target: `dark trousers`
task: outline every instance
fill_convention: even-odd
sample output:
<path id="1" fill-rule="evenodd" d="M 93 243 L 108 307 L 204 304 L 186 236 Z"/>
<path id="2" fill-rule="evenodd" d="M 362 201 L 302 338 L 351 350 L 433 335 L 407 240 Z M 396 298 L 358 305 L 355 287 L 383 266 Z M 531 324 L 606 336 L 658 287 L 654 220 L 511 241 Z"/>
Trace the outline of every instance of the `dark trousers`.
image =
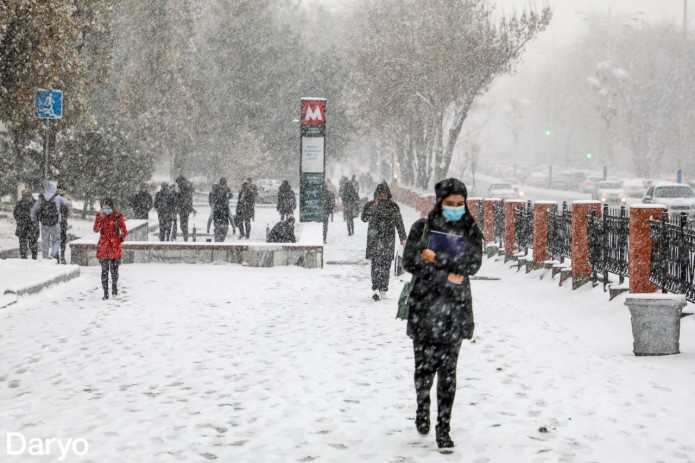
<path id="1" fill-rule="evenodd" d="M 324 214 L 323 219 L 323 238 L 324 244 L 327 240 L 327 234 L 328 228 L 329 218 L 331 215 L 332 214 L 325 215 L 327 214 Z"/>
<path id="2" fill-rule="evenodd" d="M 29 251 L 31 253 L 32 259 L 37 259 L 39 230 L 38 228 L 29 227 L 19 231 L 19 246 L 20 258 L 27 259 L 28 253 Z"/>
<path id="3" fill-rule="evenodd" d="M 170 239 L 171 241 L 175 241 L 177 236 L 177 231 L 178 223 L 176 214 L 175 213 L 172 219 L 171 226 Z"/>
<path id="4" fill-rule="evenodd" d="M 159 241 L 170 241 L 171 239 L 172 219 L 169 217 L 165 217 L 159 216 Z"/>
<path id="5" fill-rule="evenodd" d="M 371 268 L 372 290 L 384 291 L 388 291 L 388 289 L 390 274 L 391 258 L 386 257 L 371 258 Z"/>
<path id="6" fill-rule="evenodd" d="M 449 433 L 449 429 L 456 388 L 456 377 L 457 363 L 461 342 L 453 344 L 431 344 L 414 341 L 414 351 L 415 369 L 414 378 L 417 401 L 417 414 L 429 417 L 430 403 L 430 391 L 435 375 L 438 375 L 437 400 L 438 415 L 437 420 L 438 429 Z"/>
<path id="7" fill-rule="evenodd" d="M 219 219 L 214 220 L 214 242 L 224 242 L 228 231 L 228 224 L 229 222 L 227 218 Z"/>
<path id="8" fill-rule="evenodd" d="M 101 269 L 101 280 L 103 289 L 105 295 L 108 295 L 108 279 L 109 271 L 111 274 L 112 288 L 112 292 L 115 294 L 117 291 L 118 276 L 119 278 L 118 270 L 120 263 L 120 259 L 100 259 Z"/>
<path id="9" fill-rule="evenodd" d="M 347 224 L 348 234 L 353 236 L 354 232 L 354 219 L 352 215 L 352 211 L 348 209 L 345 213 L 345 217 Z"/>
<path id="10" fill-rule="evenodd" d="M 61 262 L 64 263 L 66 262 L 65 253 L 67 241 L 67 221 L 63 221 L 62 223 L 61 221 L 61 233 L 60 237 L 61 241 L 60 246 L 60 254 Z"/>
<path id="11" fill-rule="evenodd" d="M 188 241 L 189 232 L 188 228 L 188 224 L 189 214 L 180 213 L 179 216 L 180 227 L 182 232 L 184 241 Z"/>
<path id="12" fill-rule="evenodd" d="M 251 221 L 250 217 L 242 217 L 240 216 L 238 225 L 240 232 L 240 237 L 244 238 L 242 237 L 250 238 L 251 222 Z"/>

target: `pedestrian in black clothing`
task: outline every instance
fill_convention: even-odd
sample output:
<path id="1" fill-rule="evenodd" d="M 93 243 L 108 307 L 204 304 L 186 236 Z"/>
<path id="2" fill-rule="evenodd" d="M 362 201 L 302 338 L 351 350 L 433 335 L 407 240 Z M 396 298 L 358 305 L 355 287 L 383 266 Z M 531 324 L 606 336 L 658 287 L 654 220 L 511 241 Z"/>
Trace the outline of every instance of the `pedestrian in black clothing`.
<path id="1" fill-rule="evenodd" d="M 283 181 L 278 192 L 278 198 L 277 209 L 280 214 L 281 221 L 285 221 L 288 216 L 293 215 L 294 211 L 296 208 L 296 194 L 292 189 L 288 181 Z"/>
<path id="2" fill-rule="evenodd" d="M 373 299 L 377 301 L 384 298 L 388 290 L 391 263 L 394 259 L 395 243 L 395 234 L 398 234 L 401 245 L 405 244 L 406 232 L 399 206 L 394 202 L 388 185 L 384 182 L 376 187 L 373 200 L 365 204 L 361 216 L 362 221 L 369 223 L 368 229 L 366 258 L 371 260 L 371 270 Z"/>
<path id="3" fill-rule="evenodd" d="M 352 177 L 350 181 L 352 184 L 354 189 L 358 196 L 359 198 L 360 190 L 360 184 L 356 177 L 356 175 L 352 175 Z"/>
<path id="4" fill-rule="evenodd" d="M 346 179 L 341 188 L 340 195 L 343 206 L 343 211 L 344 217 L 347 223 L 348 232 L 348 236 L 354 235 L 354 219 L 358 214 L 358 210 L 359 196 L 355 190 L 352 182 Z"/>
<path id="5" fill-rule="evenodd" d="M 173 219 L 175 212 L 175 197 L 167 182 L 162 182 L 160 191 L 156 193 L 154 201 L 154 207 L 158 214 L 159 228 L 159 241 L 169 241 L 172 239 L 171 235 Z"/>
<path id="6" fill-rule="evenodd" d="M 248 182 L 244 182 L 238 196 L 238 199 L 236 209 L 236 213 L 239 220 L 237 224 L 240 231 L 240 238 L 250 239 L 251 221 L 255 214 L 255 201 L 253 189 Z"/>
<path id="7" fill-rule="evenodd" d="M 195 211 L 193 207 L 193 196 L 194 188 L 191 182 L 181 175 L 175 180 L 179 190 L 176 194 L 176 210 L 179 216 L 179 223 L 183 235 L 184 241 L 188 242 L 188 237 L 189 233 L 188 228 L 188 223 L 189 215 L 193 212 L 195 215 Z"/>
<path id="8" fill-rule="evenodd" d="M 324 182 L 323 197 L 323 241 L 325 245 L 327 242 L 327 232 L 328 228 L 329 218 L 332 217 L 335 206 L 335 193 L 331 190 L 329 185 L 329 181 Z"/>
<path id="9" fill-rule="evenodd" d="M 135 219 L 140 220 L 149 220 L 149 212 L 153 207 L 153 199 L 148 190 L 148 186 L 145 184 L 141 184 L 139 192 L 132 198 L 131 204 L 134 214 Z"/>
<path id="10" fill-rule="evenodd" d="M 31 209 L 36 201 L 33 197 L 32 193 L 30 189 L 24 189 L 21 194 L 21 198 L 16 204 L 13 211 L 13 216 L 17 224 L 15 233 L 19 240 L 19 244 L 20 258 L 27 259 L 28 253 L 31 252 L 32 259 L 36 260 L 38 251 L 38 238 L 40 233 L 39 228 L 33 226 L 31 216 Z"/>
<path id="11" fill-rule="evenodd" d="M 415 222 L 410 231 L 404 253 L 404 268 L 417 279 L 410 295 L 407 333 L 413 339 L 415 366 L 414 377 L 417 407 L 415 425 L 421 434 L 428 434 L 430 426 L 430 391 L 435 375 L 438 375 L 436 441 L 441 451 L 448 452 L 455 446 L 449 435 L 452 409 L 456 390 L 456 371 L 458 355 L 463 339 L 469 339 L 473 336 L 474 323 L 469 276 L 477 273 L 482 261 L 483 235 L 467 210 L 467 191 L 465 185 L 457 179 L 450 178 L 435 185 L 436 203 L 428 217 Z M 467 242 L 465 249 L 454 256 L 441 251 L 437 253 L 426 247 L 431 230 L 461 237 Z"/>
<path id="12" fill-rule="evenodd" d="M 294 231 L 295 221 L 294 216 L 290 216 L 284 221 L 278 222 L 271 230 L 266 241 L 270 243 L 295 243 L 296 239 Z"/>
<path id="13" fill-rule="evenodd" d="M 60 205 L 60 215 L 61 219 L 60 224 L 60 264 L 67 264 L 65 256 L 67 244 L 68 215 L 68 208 L 64 205 Z M 74 199 L 66 194 L 63 185 L 57 185 L 56 196 L 61 196 L 70 201 Z"/>
<path id="14" fill-rule="evenodd" d="M 214 187 L 209 197 L 209 201 L 212 208 L 212 217 L 214 225 L 214 242 L 224 242 L 228 231 L 228 227 L 231 222 L 231 215 L 229 205 L 229 201 L 231 197 L 231 192 L 226 183 L 226 179 L 221 178 L 219 184 Z"/>

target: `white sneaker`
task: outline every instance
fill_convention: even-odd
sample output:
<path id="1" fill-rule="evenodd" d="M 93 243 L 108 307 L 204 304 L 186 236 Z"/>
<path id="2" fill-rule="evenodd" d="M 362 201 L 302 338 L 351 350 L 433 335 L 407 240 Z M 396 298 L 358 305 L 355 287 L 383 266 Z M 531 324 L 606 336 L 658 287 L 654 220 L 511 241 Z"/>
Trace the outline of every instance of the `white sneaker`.
<path id="1" fill-rule="evenodd" d="M 387 299 L 387 291 L 382 291 L 378 292 L 380 293 L 380 298 L 383 299 Z"/>
<path id="2" fill-rule="evenodd" d="M 372 298 L 375 301 L 379 301 L 381 297 L 379 291 L 374 291 Z"/>

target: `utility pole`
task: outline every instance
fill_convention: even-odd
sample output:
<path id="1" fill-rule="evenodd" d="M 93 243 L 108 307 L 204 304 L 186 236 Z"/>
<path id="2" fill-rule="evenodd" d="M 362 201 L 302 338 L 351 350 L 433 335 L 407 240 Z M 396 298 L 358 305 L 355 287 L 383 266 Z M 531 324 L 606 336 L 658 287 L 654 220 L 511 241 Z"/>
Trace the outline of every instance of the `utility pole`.
<path id="1" fill-rule="evenodd" d="M 686 92 L 685 79 L 686 81 L 686 60 L 687 38 L 687 18 L 688 0 L 683 0 L 683 20 L 682 33 L 681 56 L 681 64 L 680 68 L 681 74 L 681 94 L 679 134 L 678 153 L 678 162 L 677 169 L 681 169 L 681 160 L 685 158 L 685 130 L 686 108 L 685 100 Z"/>

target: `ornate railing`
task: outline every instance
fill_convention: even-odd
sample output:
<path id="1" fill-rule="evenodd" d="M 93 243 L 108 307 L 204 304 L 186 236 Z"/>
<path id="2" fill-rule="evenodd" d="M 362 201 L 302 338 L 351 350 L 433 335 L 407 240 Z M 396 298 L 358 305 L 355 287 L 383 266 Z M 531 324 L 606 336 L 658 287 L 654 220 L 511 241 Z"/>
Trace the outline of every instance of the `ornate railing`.
<path id="1" fill-rule="evenodd" d="M 695 266 L 695 230 L 688 226 L 687 213 L 683 213 L 678 217 L 671 217 L 664 211 L 661 220 L 650 220 L 652 245 L 651 256 L 651 282 L 661 287 L 664 293 L 668 291 L 679 294 L 684 294 L 689 301 L 695 302 L 694 272 Z"/>
<path id="2" fill-rule="evenodd" d="M 605 292 L 609 280 L 608 274 L 613 273 L 619 276 L 619 283 L 622 284 L 629 273 L 629 219 L 626 215 L 625 205 L 618 209 L 610 209 L 604 204 L 601 218 L 597 218 L 593 210 L 587 217 L 589 257 L 589 263 L 592 268 L 594 284 L 598 281 L 598 277 L 600 273 Z"/>
<path id="3" fill-rule="evenodd" d="M 498 244 L 500 248 L 504 247 L 505 231 L 505 206 L 504 201 L 493 202 L 493 215 L 494 219 L 493 232 L 493 238 L 494 242 Z"/>
<path id="4" fill-rule="evenodd" d="M 547 217 L 548 223 L 548 231 L 547 250 L 552 259 L 564 263 L 564 258 L 571 258 L 572 222 L 572 214 L 568 207 L 567 202 L 564 200 L 561 211 L 555 212 L 549 212 Z"/>
<path id="5" fill-rule="evenodd" d="M 533 213 L 533 209 L 530 199 L 524 206 L 515 209 L 514 217 L 515 221 L 515 238 L 516 244 L 519 250 L 523 250 L 525 256 L 528 254 L 528 250 L 533 247 L 533 222 L 534 218 Z"/>

